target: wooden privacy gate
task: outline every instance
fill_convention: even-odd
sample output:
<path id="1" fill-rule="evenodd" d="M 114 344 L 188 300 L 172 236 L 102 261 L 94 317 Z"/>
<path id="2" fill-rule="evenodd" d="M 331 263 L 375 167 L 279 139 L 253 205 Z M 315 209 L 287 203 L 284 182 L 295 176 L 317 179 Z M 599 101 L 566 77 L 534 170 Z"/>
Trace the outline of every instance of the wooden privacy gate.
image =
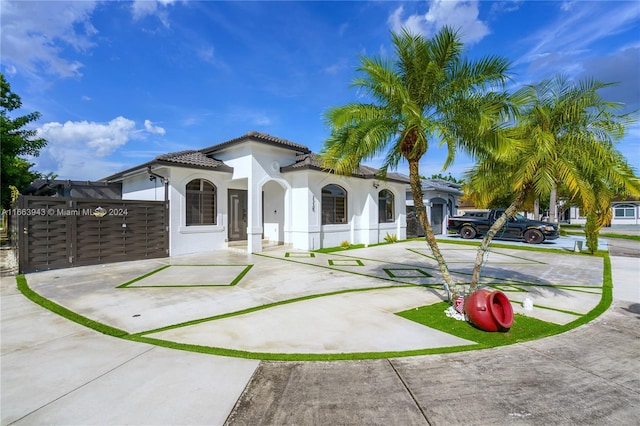
<path id="1" fill-rule="evenodd" d="M 169 256 L 168 243 L 168 201 L 149 201 L 94 199 L 83 199 L 31 196 L 20 196 L 12 211 L 12 231 L 18 245 L 18 262 L 20 272 L 125 261 L 164 257 Z"/>

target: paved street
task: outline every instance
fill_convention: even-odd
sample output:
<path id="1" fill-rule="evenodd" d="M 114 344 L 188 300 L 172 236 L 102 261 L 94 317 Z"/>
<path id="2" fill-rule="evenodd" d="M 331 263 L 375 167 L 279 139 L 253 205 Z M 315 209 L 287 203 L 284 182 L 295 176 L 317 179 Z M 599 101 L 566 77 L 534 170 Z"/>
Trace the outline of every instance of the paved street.
<path id="1" fill-rule="evenodd" d="M 640 242 L 638 241 L 621 239 L 617 238 L 602 238 L 607 241 L 608 249 L 611 256 L 628 257 L 636 258 L 640 258 Z"/>

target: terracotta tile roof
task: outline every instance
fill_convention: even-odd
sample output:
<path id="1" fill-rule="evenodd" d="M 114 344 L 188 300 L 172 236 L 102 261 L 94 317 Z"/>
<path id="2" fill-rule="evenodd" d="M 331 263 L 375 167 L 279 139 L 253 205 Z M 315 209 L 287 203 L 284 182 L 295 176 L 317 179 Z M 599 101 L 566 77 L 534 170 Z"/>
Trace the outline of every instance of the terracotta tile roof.
<path id="1" fill-rule="evenodd" d="M 295 163 L 281 168 L 282 172 L 304 169 L 309 169 L 320 170 L 329 172 L 330 171 L 323 167 L 320 157 L 318 154 L 310 152 L 305 154 L 297 155 Z M 377 179 L 379 170 L 368 166 L 361 165 L 358 170 L 354 171 L 351 176 L 369 179 Z M 392 181 L 406 183 L 410 182 L 408 178 L 396 173 L 387 173 L 386 179 Z"/>
<path id="2" fill-rule="evenodd" d="M 283 171 L 286 170 L 290 170 L 306 168 L 311 168 L 321 170 L 325 170 L 322 166 L 320 158 L 317 154 L 311 152 L 309 153 L 301 154 L 296 156 L 295 163 L 288 166 L 282 167 Z"/>
<path id="3" fill-rule="evenodd" d="M 152 161 L 108 177 L 102 180 L 113 180 L 121 177 L 128 173 L 143 169 L 157 164 L 180 165 L 193 168 L 214 169 L 220 171 L 232 171 L 233 169 L 221 161 L 214 158 L 213 154 L 231 146 L 252 140 L 291 150 L 297 153 L 295 163 L 281 168 L 282 172 L 310 169 L 328 171 L 323 167 L 319 155 L 314 153 L 307 147 L 288 140 L 257 132 L 251 131 L 240 137 L 206 148 L 198 150 L 187 150 L 159 155 Z M 367 166 L 360 166 L 358 170 L 353 172 L 352 176 L 367 179 L 378 179 L 378 170 Z M 387 173 L 386 180 L 404 183 L 409 183 L 408 177 L 394 173 Z"/>
<path id="4" fill-rule="evenodd" d="M 222 161 L 209 157 L 200 151 L 192 150 L 186 150 L 178 152 L 163 154 L 156 157 L 156 161 L 161 162 L 165 162 L 205 168 L 228 168 Z"/>
<path id="5" fill-rule="evenodd" d="M 240 143 L 250 140 L 255 140 L 299 152 L 304 153 L 309 153 L 310 149 L 306 146 L 281 138 L 276 137 L 271 135 L 254 131 L 251 131 L 240 137 L 200 150 L 205 154 L 209 154 Z"/>

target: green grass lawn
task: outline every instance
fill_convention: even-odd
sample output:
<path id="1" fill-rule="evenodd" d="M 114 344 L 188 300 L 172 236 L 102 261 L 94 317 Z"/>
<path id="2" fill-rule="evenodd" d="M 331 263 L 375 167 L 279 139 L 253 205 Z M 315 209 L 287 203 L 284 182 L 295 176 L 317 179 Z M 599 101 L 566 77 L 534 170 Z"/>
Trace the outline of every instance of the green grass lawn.
<path id="1" fill-rule="evenodd" d="M 484 347 L 493 347 L 507 345 L 537 339 L 562 332 L 566 327 L 518 314 L 514 315 L 514 321 L 510 330 L 506 332 L 488 332 L 480 330 L 465 322 L 446 317 L 443 312 L 450 306 L 445 302 L 439 303 L 398 313 L 399 316 L 464 339 L 473 341 Z"/>

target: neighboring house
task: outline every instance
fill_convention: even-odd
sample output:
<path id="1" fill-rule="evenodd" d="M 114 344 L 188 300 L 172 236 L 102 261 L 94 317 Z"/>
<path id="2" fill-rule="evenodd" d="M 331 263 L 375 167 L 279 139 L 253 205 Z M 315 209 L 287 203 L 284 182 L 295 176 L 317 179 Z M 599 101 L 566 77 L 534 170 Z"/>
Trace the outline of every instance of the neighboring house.
<path id="1" fill-rule="evenodd" d="M 640 200 L 634 199 L 630 199 L 626 200 L 618 200 L 613 202 L 612 205 L 613 214 L 612 216 L 611 225 L 640 225 Z M 571 206 L 564 215 L 563 221 L 570 224 L 586 224 L 586 217 L 577 206 Z"/>
<path id="2" fill-rule="evenodd" d="M 424 179 L 421 183 L 423 198 L 429 220 L 435 235 L 447 235 L 447 219 L 457 214 L 457 206 L 462 195 L 461 185 L 450 181 L 439 179 Z M 420 236 L 424 236 L 424 232 L 416 218 L 412 193 L 410 187 L 407 186 L 406 194 L 407 216 L 407 235 L 411 237 Z"/>
<path id="3" fill-rule="evenodd" d="M 317 156 L 305 146 L 283 139 L 257 132 L 250 132 L 240 137 L 200 150 L 191 150 L 161 155 L 149 162 L 102 179 L 106 183 L 122 183 L 122 199 L 151 200 L 168 200 L 170 208 L 169 244 L 171 256 L 224 248 L 235 242 L 246 242 L 247 253 L 261 252 L 264 243 L 288 245 L 295 249 L 306 250 L 340 246 L 344 241 L 354 244 L 371 244 L 382 242 L 387 233 L 401 239 L 406 239 L 405 192 L 408 178 L 395 174 L 388 174 L 385 180 L 377 179 L 377 170 L 363 165 L 350 176 L 337 175 L 322 168 Z"/>
<path id="4" fill-rule="evenodd" d="M 81 198 L 90 199 L 122 199 L 122 189 L 121 184 L 115 183 L 63 180 L 37 179 L 21 192 L 22 195 Z"/>

